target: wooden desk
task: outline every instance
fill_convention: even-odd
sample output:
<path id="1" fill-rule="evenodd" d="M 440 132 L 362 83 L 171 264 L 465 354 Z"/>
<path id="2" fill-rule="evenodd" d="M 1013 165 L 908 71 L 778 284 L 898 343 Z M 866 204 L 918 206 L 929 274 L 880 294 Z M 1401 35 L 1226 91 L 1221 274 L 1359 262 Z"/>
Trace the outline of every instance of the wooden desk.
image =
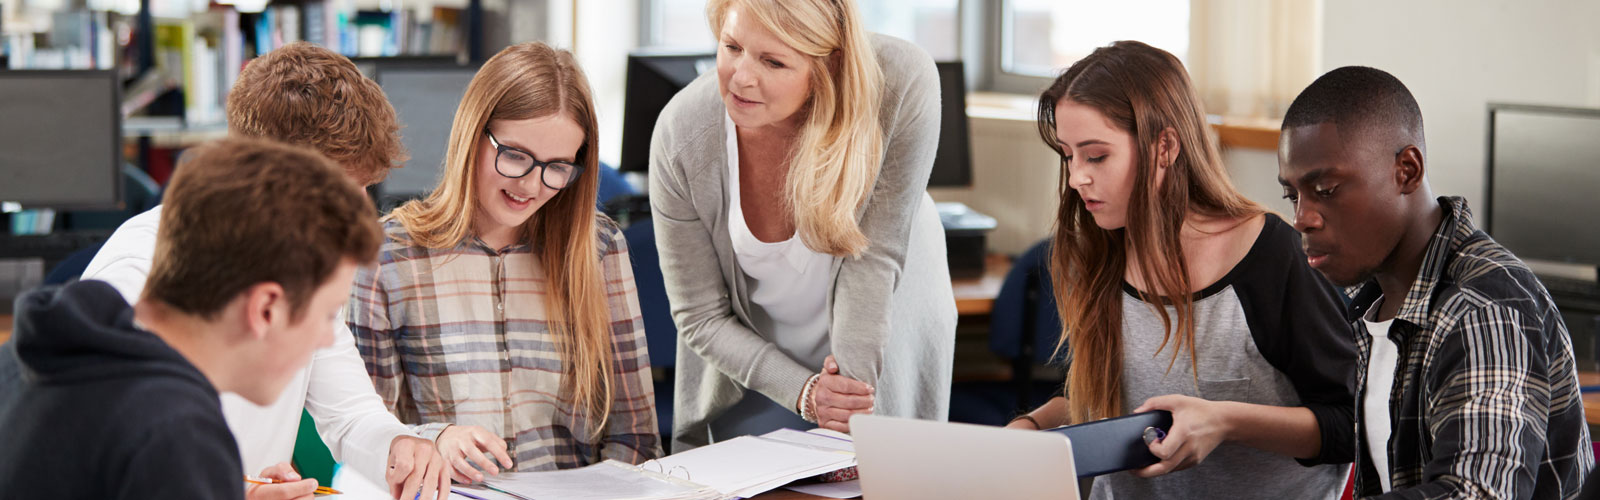
<path id="1" fill-rule="evenodd" d="M 1600 425 L 1600 393 L 1589 393 L 1582 396 L 1587 423 L 1591 425 Z M 1580 385 L 1586 386 L 1593 385 L 1600 385 L 1600 373 L 1594 372 L 1579 372 L 1579 379 Z"/>
<path id="2" fill-rule="evenodd" d="M 0 344 L 2 344 L 9 340 L 13 330 L 13 317 L 8 314 L 0 314 Z"/>
<path id="3" fill-rule="evenodd" d="M 1003 255 L 991 254 L 986 257 L 984 273 L 981 277 L 951 280 L 958 313 L 961 316 L 989 314 L 992 309 L 994 301 L 999 292 L 1002 283 L 1011 266 L 1010 259 Z"/>

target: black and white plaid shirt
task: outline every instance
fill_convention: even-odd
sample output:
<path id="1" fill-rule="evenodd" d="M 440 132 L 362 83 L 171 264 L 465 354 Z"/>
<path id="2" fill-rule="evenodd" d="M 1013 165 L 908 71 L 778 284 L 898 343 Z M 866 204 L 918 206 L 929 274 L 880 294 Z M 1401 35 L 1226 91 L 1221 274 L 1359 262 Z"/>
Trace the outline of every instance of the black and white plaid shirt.
<path id="1" fill-rule="evenodd" d="M 1381 498 L 1449 499 L 1464 498 L 1570 499 L 1576 497 L 1594 462 L 1582 404 L 1570 336 L 1549 294 L 1525 264 L 1475 226 L 1464 199 L 1444 196 L 1438 200 L 1447 213 L 1428 246 L 1417 277 L 1408 292 L 1388 335 L 1400 349 L 1390 402 L 1392 432 L 1387 451 L 1393 490 Z M 1372 340 L 1361 318 L 1382 293 L 1375 281 L 1356 287 L 1349 318 L 1357 330 L 1357 496 L 1381 495 L 1381 484 L 1370 458 L 1362 407 Z"/>

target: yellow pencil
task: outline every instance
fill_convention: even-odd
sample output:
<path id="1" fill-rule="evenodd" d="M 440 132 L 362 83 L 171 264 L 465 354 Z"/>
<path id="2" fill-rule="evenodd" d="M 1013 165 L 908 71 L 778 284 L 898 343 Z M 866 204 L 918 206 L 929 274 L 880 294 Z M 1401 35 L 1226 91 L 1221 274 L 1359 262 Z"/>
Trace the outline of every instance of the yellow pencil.
<path id="1" fill-rule="evenodd" d="M 295 482 L 286 480 L 276 479 L 271 479 L 256 477 L 247 475 L 243 477 L 245 482 L 255 484 L 277 484 Z M 314 492 L 314 494 L 321 495 L 339 495 L 343 493 L 327 486 L 319 486 Z"/>

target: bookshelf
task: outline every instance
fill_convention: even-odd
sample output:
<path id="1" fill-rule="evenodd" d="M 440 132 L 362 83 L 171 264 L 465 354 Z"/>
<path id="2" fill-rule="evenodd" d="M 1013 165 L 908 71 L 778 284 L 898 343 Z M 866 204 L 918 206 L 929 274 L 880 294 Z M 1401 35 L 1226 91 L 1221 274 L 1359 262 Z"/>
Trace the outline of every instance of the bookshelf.
<path id="1" fill-rule="evenodd" d="M 123 103 L 125 156 L 162 183 L 170 172 L 178 150 L 225 134 L 224 102 L 242 67 L 254 57 L 281 46 L 304 39 L 358 60 L 396 60 L 454 58 L 462 62 L 486 60 L 483 19 L 487 18 L 484 0 L 60 0 L 53 2 L 0 0 L 0 69 L 115 69 L 124 81 Z"/>
<path id="2" fill-rule="evenodd" d="M 288 43 L 307 40 L 353 58 L 452 56 L 464 62 L 485 59 L 483 39 L 484 0 L 61 0 L 54 9 L 28 5 L 53 3 L 0 0 L 0 57 L 9 69 L 117 69 L 126 83 L 124 114 L 131 116 L 179 117 L 186 124 L 208 125 L 222 122 L 222 105 L 240 70 L 250 59 Z"/>

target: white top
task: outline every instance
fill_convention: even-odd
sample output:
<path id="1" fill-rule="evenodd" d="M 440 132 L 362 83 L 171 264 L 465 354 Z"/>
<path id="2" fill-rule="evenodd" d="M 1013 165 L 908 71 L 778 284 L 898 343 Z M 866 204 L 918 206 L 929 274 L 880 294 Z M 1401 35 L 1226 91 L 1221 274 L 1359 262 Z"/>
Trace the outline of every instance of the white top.
<path id="1" fill-rule="evenodd" d="M 778 242 L 762 242 L 753 235 L 745 221 L 741 201 L 739 174 L 740 168 L 736 127 L 730 117 L 725 117 L 730 199 L 729 229 L 733 249 L 750 289 L 752 327 L 758 333 L 776 344 L 781 352 L 814 371 L 819 371 L 826 357 L 831 351 L 828 334 L 830 319 L 826 311 L 828 294 L 834 280 L 830 272 L 834 257 L 806 247 L 797 232 L 786 240 Z"/>
<path id="2" fill-rule="evenodd" d="M 389 412 L 375 391 L 341 312 L 335 326 L 335 343 L 330 347 L 316 351 L 310 364 L 295 375 L 276 402 L 266 407 L 258 406 L 235 394 L 221 394 L 224 417 L 239 446 L 246 474 L 256 474 L 270 465 L 291 460 L 303 410 L 308 410 L 334 458 L 379 484 L 386 484 L 387 458 L 390 443 L 399 435 L 416 436 Z M 109 282 L 130 304 L 137 301 L 147 280 L 155 248 L 161 205 L 130 219 L 118 228 L 90 262 L 82 278 Z"/>
<path id="3" fill-rule="evenodd" d="M 1362 401 L 1369 454 L 1380 479 L 1383 493 L 1392 490 L 1388 457 L 1388 445 L 1392 430 L 1390 425 L 1391 417 L 1389 403 L 1398 361 L 1398 347 L 1388 336 L 1393 319 L 1379 322 L 1372 321 L 1381 303 L 1381 298 L 1363 319 L 1367 330 L 1372 337 L 1372 348 L 1368 363 L 1364 397 Z"/>

